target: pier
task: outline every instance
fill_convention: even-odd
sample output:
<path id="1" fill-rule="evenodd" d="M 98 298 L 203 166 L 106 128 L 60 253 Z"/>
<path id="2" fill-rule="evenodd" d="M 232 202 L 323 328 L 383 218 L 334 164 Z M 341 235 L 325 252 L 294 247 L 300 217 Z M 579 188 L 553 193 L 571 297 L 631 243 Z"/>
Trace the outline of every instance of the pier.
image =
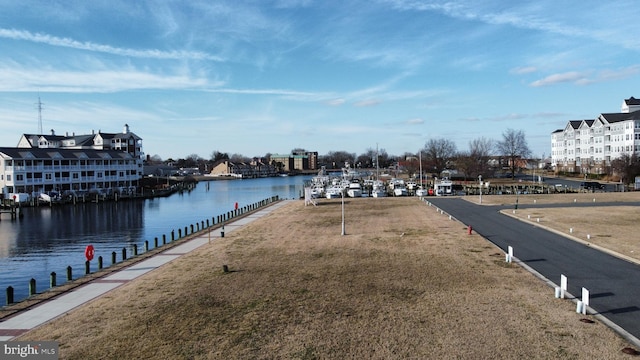
<path id="1" fill-rule="evenodd" d="M 14 220 L 22 216 L 19 205 L 12 199 L 2 199 L 2 201 L 0 207 L 0 221 L 2 218 L 2 214 L 9 214 L 12 220 Z"/>

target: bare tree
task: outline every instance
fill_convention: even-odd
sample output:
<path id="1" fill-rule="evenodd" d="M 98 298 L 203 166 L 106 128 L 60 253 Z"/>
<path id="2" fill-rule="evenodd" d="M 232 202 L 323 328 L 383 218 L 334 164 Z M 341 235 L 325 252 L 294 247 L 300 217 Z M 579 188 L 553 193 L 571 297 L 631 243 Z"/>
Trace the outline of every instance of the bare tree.
<path id="1" fill-rule="evenodd" d="M 158 155 L 156 154 L 150 157 L 148 162 L 149 164 L 153 164 L 157 165 L 158 164 L 162 164 L 163 162 L 162 158 Z"/>
<path id="2" fill-rule="evenodd" d="M 620 176 L 623 184 L 625 185 L 631 182 L 634 177 L 640 174 L 640 159 L 635 152 L 630 155 L 626 153 L 615 159 L 611 161 L 611 166 L 614 173 Z"/>
<path id="3" fill-rule="evenodd" d="M 371 148 L 368 148 L 365 153 L 362 154 L 358 156 L 356 160 L 356 164 L 359 164 L 360 167 L 365 168 L 375 168 L 376 166 L 376 150 Z"/>
<path id="4" fill-rule="evenodd" d="M 515 173 L 521 166 L 520 160 L 528 157 L 531 153 L 526 140 L 525 133 L 521 130 L 507 129 L 502 135 L 504 139 L 496 144 L 496 148 L 500 155 L 505 157 L 507 160 L 507 165 L 511 173 L 512 179 L 515 177 Z"/>
<path id="5" fill-rule="evenodd" d="M 224 159 L 229 159 L 229 155 L 227 153 L 223 153 L 216 150 L 217 151 L 213 151 L 210 156 L 211 161 L 215 162 L 216 161 Z"/>
<path id="6" fill-rule="evenodd" d="M 452 140 L 440 138 L 442 139 L 431 139 L 427 141 L 422 153 L 426 155 L 424 160 L 428 167 L 427 169 L 438 174 L 443 170 L 446 169 L 452 159 L 457 155 L 457 151 L 455 143 Z"/>
<path id="7" fill-rule="evenodd" d="M 473 173 L 469 175 L 474 177 L 478 175 L 486 175 L 489 167 L 489 159 L 493 151 L 494 147 L 494 141 L 490 139 L 483 137 L 482 137 L 471 140 L 469 143 L 469 155 L 472 166 L 471 169 Z"/>

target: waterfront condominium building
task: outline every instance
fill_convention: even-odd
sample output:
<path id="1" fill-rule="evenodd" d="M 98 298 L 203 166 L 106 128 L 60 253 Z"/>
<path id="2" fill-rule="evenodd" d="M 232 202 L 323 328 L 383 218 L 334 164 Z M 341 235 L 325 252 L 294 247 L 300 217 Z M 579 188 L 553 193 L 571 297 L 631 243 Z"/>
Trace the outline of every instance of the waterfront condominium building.
<path id="1" fill-rule="evenodd" d="M 587 174 L 599 174 L 606 173 L 612 161 L 620 157 L 624 154 L 632 155 L 633 153 L 640 154 L 640 99 L 630 98 L 623 101 L 620 113 L 602 113 L 596 119 L 573 120 L 568 121 L 564 129 L 558 129 L 551 134 L 552 160 L 552 166 L 558 171 L 573 172 Z"/>
<path id="2" fill-rule="evenodd" d="M 142 139 L 128 130 L 129 126 L 125 125 L 121 133 L 93 132 L 89 135 L 58 135 L 52 130 L 50 135 L 38 134 L 23 134 L 16 147 L 0 147 L 0 194 L 7 199 L 15 195 L 37 196 L 41 193 L 59 192 L 79 194 L 93 192 L 133 192 L 143 174 L 143 164 Z"/>

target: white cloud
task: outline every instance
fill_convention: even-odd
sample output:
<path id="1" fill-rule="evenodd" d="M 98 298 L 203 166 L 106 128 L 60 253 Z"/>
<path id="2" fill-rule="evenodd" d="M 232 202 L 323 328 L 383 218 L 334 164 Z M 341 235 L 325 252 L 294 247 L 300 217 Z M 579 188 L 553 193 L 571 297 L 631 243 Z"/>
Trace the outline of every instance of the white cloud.
<path id="1" fill-rule="evenodd" d="M 424 124 L 425 122 L 423 119 L 419 118 L 413 118 L 415 119 L 410 119 L 406 121 L 407 124 L 412 125 L 417 125 Z"/>
<path id="2" fill-rule="evenodd" d="M 101 93 L 143 89 L 188 89 L 220 86 L 222 83 L 211 83 L 207 80 L 202 78 L 193 78 L 187 75 L 157 74 L 129 69 L 121 70 L 74 71 L 49 69 L 28 69 L 17 66 L 12 67 L 6 66 L 0 66 L 0 92 L 23 92 L 27 91 L 56 92 L 97 92 Z"/>
<path id="3" fill-rule="evenodd" d="M 224 61 L 220 57 L 201 52 L 185 51 L 164 51 L 156 49 L 151 49 L 141 50 L 121 48 L 89 42 L 81 42 L 67 38 L 62 38 L 44 34 L 12 29 L 4 29 L 0 28 L 0 38 L 5 38 L 15 40 L 20 40 L 38 43 L 43 43 L 52 46 L 63 47 L 121 56 L 141 58 L 166 59 L 185 60 L 183 59 L 201 60 Z"/>
<path id="4" fill-rule="evenodd" d="M 510 73 L 519 75 L 533 73 L 538 71 L 539 70 L 535 67 L 533 66 L 530 66 L 526 67 L 518 67 L 510 70 Z"/>
<path id="5" fill-rule="evenodd" d="M 364 99 L 366 100 L 362 100 L 355 103 L 354 106 L 359 107 L 368 107 L 375 106 L 381 103 L 381 101 L 376 99 Z"/>
<path id="6" fill-rule="evenodd" d="M 529 86 L 535 87 L 539 87 L 553 85 L 560 83 L 583 83 L 587 80 L 584 74 L 574 71 L 573 72 L 569 72 L 550 75 L 542 79 L 532 82 Z"/>
<path id="7" fill-rule="evenodd" d="M 339 99 L 335 99 L 327 101 L 327 104 L 331 106 L 339 106 L 344 104 L 345 103 L 345 99 L 341 98 L 337 98 Z"/>

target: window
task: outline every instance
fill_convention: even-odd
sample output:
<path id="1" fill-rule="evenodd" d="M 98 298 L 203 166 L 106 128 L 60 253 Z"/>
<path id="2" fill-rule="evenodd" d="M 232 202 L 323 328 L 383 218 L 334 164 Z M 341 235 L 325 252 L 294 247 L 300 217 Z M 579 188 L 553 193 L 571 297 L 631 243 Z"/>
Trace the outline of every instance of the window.
<path id="1" fill-rule="evenodd" d="M 24 181 L 24 175 L 22 174 L 16 174 L 16 181 Z"/>
<path id="2" fill-rule="evenodd" d="M 53 177 L 51 173 L 47 173 L 46 175 L 45 173 L 45 180 L 52 180 Z"/>

